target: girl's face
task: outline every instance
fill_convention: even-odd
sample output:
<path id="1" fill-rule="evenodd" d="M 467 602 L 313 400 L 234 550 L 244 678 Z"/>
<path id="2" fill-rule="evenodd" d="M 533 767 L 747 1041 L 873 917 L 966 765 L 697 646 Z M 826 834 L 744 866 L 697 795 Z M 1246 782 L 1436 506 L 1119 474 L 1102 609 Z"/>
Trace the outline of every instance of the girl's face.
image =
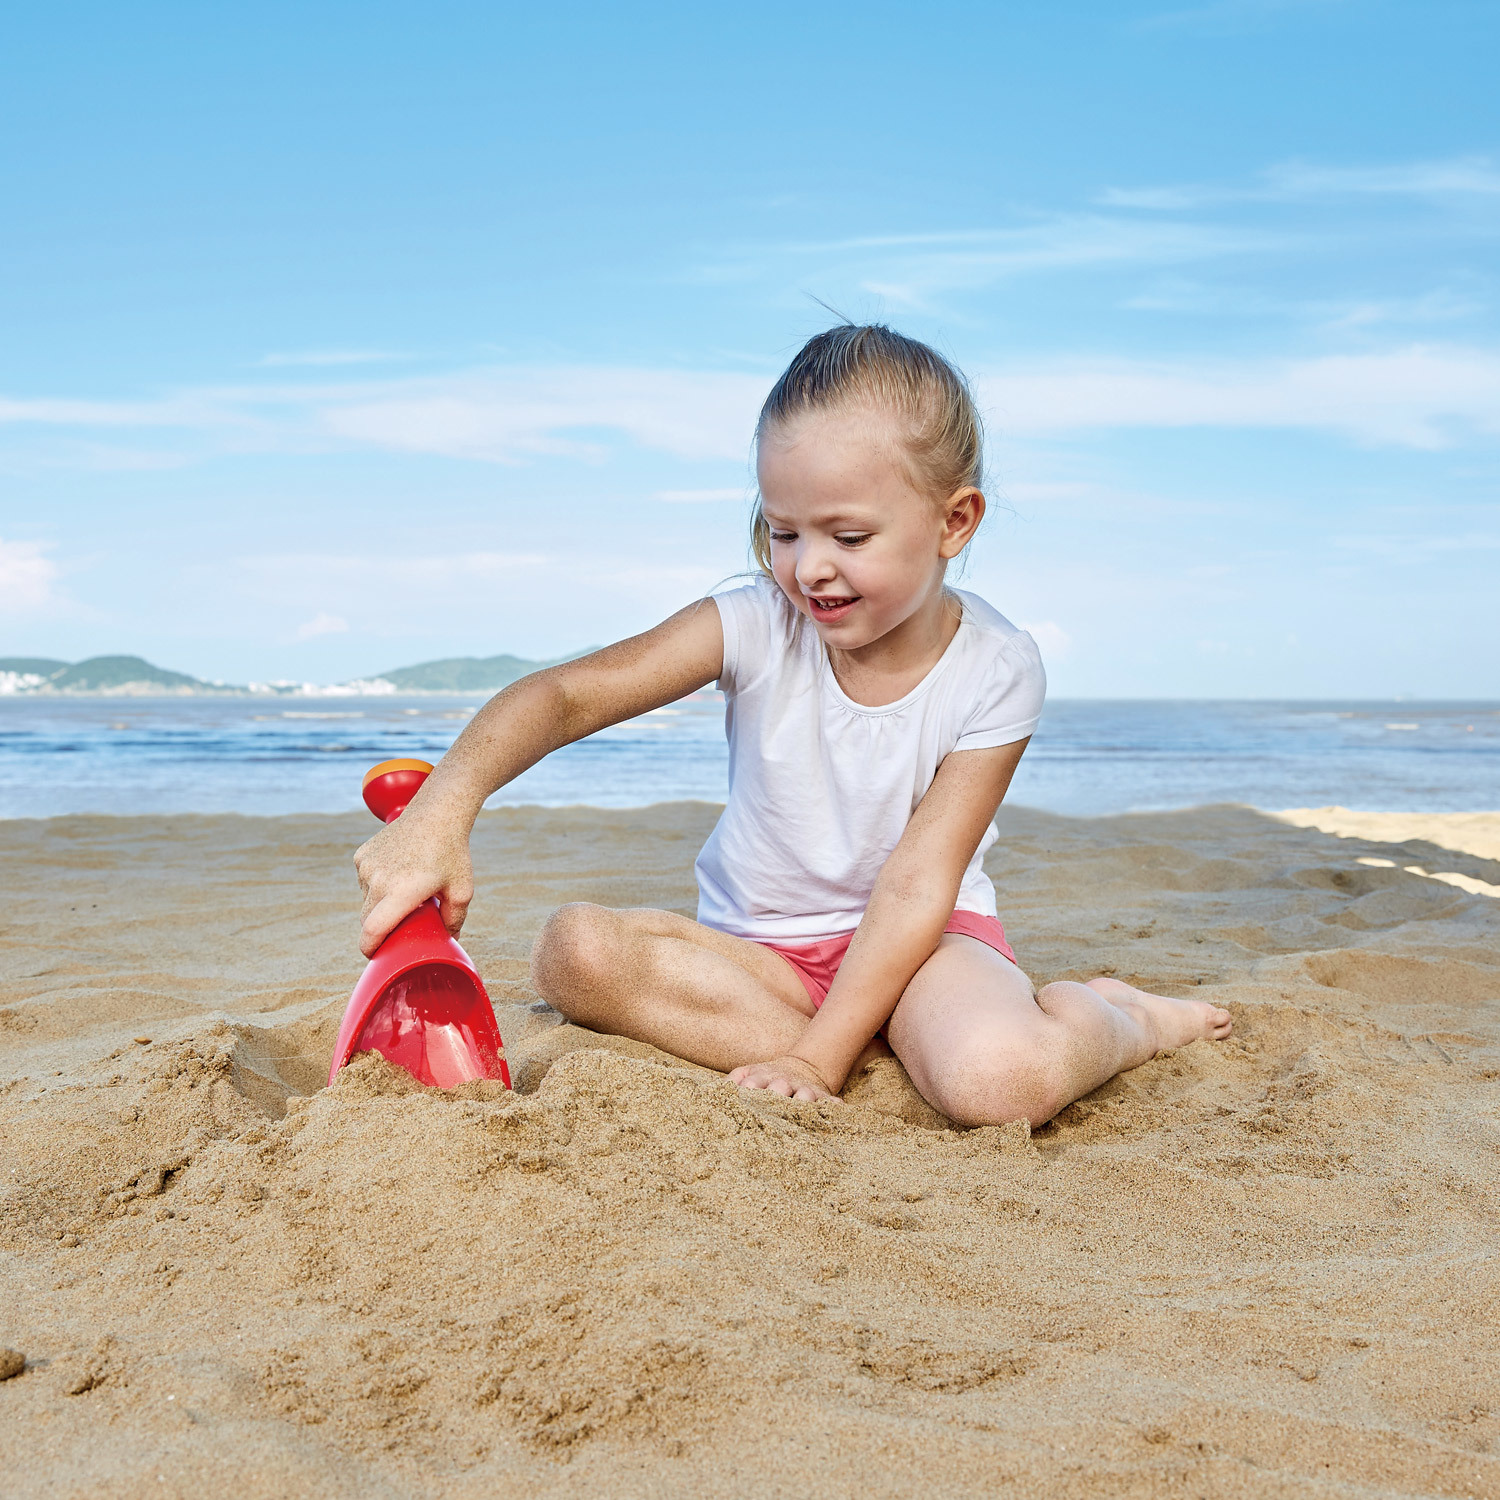
<path id="1" fill-rule="evenodd" d="M 984 499 L 978 490 L 962 489 L 942 505 L 918 491 L 898 460 L 889 421 L 876 411 L 819 413 L 773 427 L 762 435 L 758 453 L 758 475 L 775 579 L 792 603 L 810 618 L 829 647 L 853 651 L 882 638 L 940 600 L 946 562 L 962 550 L 983 517 Z"/>

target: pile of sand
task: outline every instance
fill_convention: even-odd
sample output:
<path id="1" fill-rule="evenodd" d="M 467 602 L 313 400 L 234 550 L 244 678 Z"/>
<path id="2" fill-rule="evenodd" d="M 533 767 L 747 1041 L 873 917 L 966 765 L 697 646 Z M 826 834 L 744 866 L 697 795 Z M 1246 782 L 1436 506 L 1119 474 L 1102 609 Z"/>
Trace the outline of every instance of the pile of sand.
<path id="1" fill-rule="evenodd" d="M 947 1130 L 889 1061 L 855 1082 L 842 1106 L 741 1095 L 711 1073 L 562 1024 L 527 988 L 525 954 L 545 911 L 565 898 L 692 908 L 691 861 L 714 810 L 684 805 L 635 813 L 522 810 L 485 815 L 475 838 L 481 885 L 466 940 L 493 992 L 519 1090 L 427 1091 L 370 1057 L 321 1090 L 334 1030 L 357 969 L 348 852 L 366 830 L 357 819 L 74 819 L 0 825 L 12 897 L 0 920 L 0 1342 L 27 1353 L 25 1372 L 0 1384 L 0 1457 L 12 1492 L 117 1495 L 490 1495 L 494 1494 L 1381 1495 L 1500 1494 L 1496 1204 L 1500 1132 L 1500 905 L 1401 869 L 1412 848 L 1336 838 L 1236 808 L 1080 822 L 1013 810 L 991 861 L 1009 934 L 1037 980 L 1105 973 L 1230 1005 L 1237 1036 L 1167 1055 L 1111 1083 L 1041 1130 Z M 1461 870 L 1500 884 L 1500 867 L 1469 853 Z"/>
<path id="2" fill-rule="evenodd" d="M 1353 810 L 1337 806 L 1291 809 L 1270 815 L 1293 826 L 1318 829 L 1341 837 L 1396 844 L 1423 842 L 1443 849 L 1468 853 L 1490 861 L 1500 861 L 1500 812 L 1436 813 L 1377 812 Z"/>
<path id="3" fill-rule="evenodd" d="M 1290 810 L 1271 815 L 1294 826 L 1314 828 L 1345 838 L 1399 845 L 1414 843 L 1473 855 L 1489 862 L 1500 861 L 1500 812 L 1422 814 L 1355 811 L 1339 806 Z M 1363 856 L 1359 862 L 1373 867 L 1402 868 L 1408 873 L 1443 882 L 1472 893 L 1500 898 L 1500 885 L 1445 868 L 1431 871 L 1419 864 L 1403 864 L 1378 856 Z"/>

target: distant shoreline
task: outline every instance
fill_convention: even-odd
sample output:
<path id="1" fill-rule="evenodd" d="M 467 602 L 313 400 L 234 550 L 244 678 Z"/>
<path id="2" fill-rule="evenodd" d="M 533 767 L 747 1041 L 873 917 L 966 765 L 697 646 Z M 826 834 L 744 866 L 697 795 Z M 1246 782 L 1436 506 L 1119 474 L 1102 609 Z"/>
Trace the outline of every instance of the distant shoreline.
<path id="1" fill-rule="evenodd" d="M 75 696 L 134 697 L 304 697 L 308 696 L 385 697 L 403 693 L 428 694 L 493 693 L 536 671 L 577 656 L 535 661 L 506 654 L 485 658 L 445 658 L 390 670 L 329 685 L 286 679 L 241 684 L 210 681 L 158 667 L 143 658 L 126 655 L 93 657 L 77 663 L 38 657 L 0 657 L 0 697 Z"/>
<path id="2" fill-rule="evenodd" d="M 0 699 L 146 699 L 222 698 L 251 699 L 269 701 L 304 698 L 472 697 L 499 692 L 501 688 L 425 689 L 363 683 L 359 685 L 328 685 L 306 684 L 295 687 L 217 686 L 174 688 L 151 684 L 126 684 L 105 688 L 60 688 L 49 686 L 16 689 L 0 686 Z"/>

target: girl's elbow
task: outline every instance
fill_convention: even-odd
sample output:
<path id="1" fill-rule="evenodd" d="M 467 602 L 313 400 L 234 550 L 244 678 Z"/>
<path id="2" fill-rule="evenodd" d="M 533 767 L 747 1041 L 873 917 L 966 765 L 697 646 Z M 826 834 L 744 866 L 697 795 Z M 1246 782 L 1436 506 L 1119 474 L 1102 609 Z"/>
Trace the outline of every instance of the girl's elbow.
<path id="1" fill-rule="evenodd" d="M 937 920 L 940 928 L 952 914 L 958 893 L 958 883 L 934 878 L 930 875 L 915 871 L 891 882 L 884 893 L 894 906 L 909 918 Z"/>

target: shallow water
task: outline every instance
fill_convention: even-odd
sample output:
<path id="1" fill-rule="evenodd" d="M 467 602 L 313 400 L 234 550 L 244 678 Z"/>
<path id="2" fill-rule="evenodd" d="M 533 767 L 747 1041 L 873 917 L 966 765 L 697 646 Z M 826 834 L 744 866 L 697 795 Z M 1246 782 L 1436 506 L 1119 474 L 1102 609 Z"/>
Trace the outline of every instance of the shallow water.
<path id="1" fill-rule="evenodd" d="M 1230 702 L 1053 700 L 1017 775 L 1010 801 L 1058 812 L 1091 815 L 1229 801 L 1273 808 L 1340 803 L 1350 807 L 1431 812 L 1489 809 L 1500 805 L 1500 703 Z M 257 815 L 345 811 L 359 806 L 360 777 L 370 764 L 399 755 L 438 760 L 484 695 L 348 699 L 0 697 L 0 818 L 79 813 L 238 812 Z M 727 765 L 719 695 L 707 692 L 566 747 L 501 791 L 490 803 L 627 807 L 681 799 L 723 800 Z"/>

